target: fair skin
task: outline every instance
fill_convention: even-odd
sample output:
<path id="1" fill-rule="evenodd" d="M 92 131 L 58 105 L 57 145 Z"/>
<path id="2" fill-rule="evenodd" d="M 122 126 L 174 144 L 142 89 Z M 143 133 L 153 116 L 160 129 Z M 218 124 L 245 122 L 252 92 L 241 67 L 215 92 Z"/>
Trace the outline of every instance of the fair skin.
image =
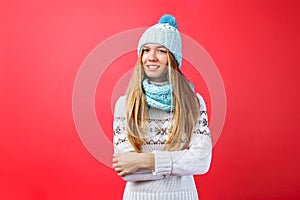
<path id="1" fill-rule="evenodd" d="M 139 169 L 147 169 L 154 170 L 155 167 L 154 156 L 152 153 L 145 153 L 127 152 L 123 153 L 114 154 L 113 157 L 113 167 L 120 177 L 128 174 L 133 173 Z"/>
<path id="2" fill-rule="evenodd" d="M 143 51 L 142 58 L 142 62 L 145 73 L 149 80 L 153 82 L 162 82 L 167 80 L 167 76 L 168 68 L 167 63 L 168 65 L 167 49 L 161 45 L 157 44 L 147 44 L 142 47 L 142 53 Z"/>
<path id="3" fill-rule="evenodd" d="M 142 62 L 145 73 L 149 80 L 153 82 L 162 82 L 167 80 L 167 75 L 168 69 L 167 65 L 168 63 L 167 52 L 166 48 L 158 44 L 147 44 L 142 47 L 143 54 L 142 55 Z M 146 169 L 155 170 L 155 164 L 154 155 L 151 153 L 124 152 L 124 153 L 113 154 L 113 167 L 120 177 L 128 174 L 133 173 L 139 169 Z"/>

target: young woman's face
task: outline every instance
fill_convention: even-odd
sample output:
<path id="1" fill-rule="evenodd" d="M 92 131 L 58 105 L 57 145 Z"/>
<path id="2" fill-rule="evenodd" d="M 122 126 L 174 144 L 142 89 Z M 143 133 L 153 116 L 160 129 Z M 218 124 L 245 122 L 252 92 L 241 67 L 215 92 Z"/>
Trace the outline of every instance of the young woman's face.
<path id="1" fill-rule="evenodd" d="M 150 80 L 151 81 L 158 82 L 162 82 L 167 80 L 168 64 L 167 52 L 168 50 L 164 47 L 162 45 L 156 44 L 147 44 L 142 47 L 142 53 L 143 51 L 142 58 L 142 62 L 145 73 Z"/>

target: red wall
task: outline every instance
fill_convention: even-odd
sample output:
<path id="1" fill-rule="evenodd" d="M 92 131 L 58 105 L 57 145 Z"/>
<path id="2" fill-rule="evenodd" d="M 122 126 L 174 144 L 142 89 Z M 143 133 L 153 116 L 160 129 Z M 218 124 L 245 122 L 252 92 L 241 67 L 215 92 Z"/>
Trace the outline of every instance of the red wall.
<path id="1" fill-rule="evenodd" d="M 129 0 L 125 1 L 85 1 L 81 0 L 41 1 L 13 1 L 1 2 L 0 11 L 0 67 L 0 200 L 14 200 L 105 199 L 121 199 L 124 183 L 111 168 L 105 166 L 89 153 L 81 141 L 74 123 L 72 108 L 72 93 L 76 76 L 84 60 L 95 47 L 109 37 L 122 31 L 153 25 L 164 12 L 174 14 L 177 18 L 180 31 L 191 37 L 202 45 L 214 60 L 223 79 L 227 98 L 227 112 L 223 131 L 213 150 L 213 159 L 210 171 L 202 176 L 195 176 L 200 198 L 204 200 L 249 199 L 300 199 L 299 117 L 300 107 L 299 82 L 300 23 L 299 19 L 300 5 L 298 0 L 276 1 L 266 0 L 238 1 L 230 0 L 176 1 L 172 0 L 146 1 Z M 111 139 L 112 132 L 111 128 L 112 114 L 109 105 L 112 86 L 125 70 L 134 64 L 137 55 L 133 52 L 122 56 L 113 62 L 100 81 L 95 96 L 97 117 L 107 137 Z M 203 80 L 196 80 L 196 90 L 201 92 L 205 98 L 211 113 L 214 108 L 211 104 L 210 95 Z M 189 62 L 184 61 L 183 70 L 188 77 L 195 78 Z M 103 149 L 103 153 L 110 153 L 112 149 Z"/>

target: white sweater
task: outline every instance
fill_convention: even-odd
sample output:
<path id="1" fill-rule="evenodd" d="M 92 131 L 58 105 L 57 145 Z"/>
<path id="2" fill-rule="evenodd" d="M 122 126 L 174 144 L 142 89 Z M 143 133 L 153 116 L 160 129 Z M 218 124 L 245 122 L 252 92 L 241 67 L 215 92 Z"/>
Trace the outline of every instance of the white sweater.
<path id="1" fill-rule="evenodd" d="M 198 94 L 197 95 L 200 101 L 200 111 L 196 126 L 189 145 L 189 148 L 176 151 L 164 151 L 163 149 L 169 133 L 169 125 L 171 121 L 171 114 L 165 111 L 153 108 L 149 109 L 147 120 L 146 144 L 142 146 L 142 152 L 150 152 L 154 153 L 155 163 L 155 171 L 145 170 L 140 170 L 135 173 L 124 176 L 123 179 L 127 181 L 123 197 L 123 200 L 197 200 L 198 196 L 194 180 L 193 175 L 198 174 L 203 174 L 207 172 L 210 166 L 212 151 L 212 144 L 208 124 L 206 108 L 203 98 Z M 126 97 L 122 96 L 118 100 L 115 107 L 113 128 L 114 132 L 114 149 L 115 153 L 130 151 L 135 151 L 127 139 L 126 130 Z"/>

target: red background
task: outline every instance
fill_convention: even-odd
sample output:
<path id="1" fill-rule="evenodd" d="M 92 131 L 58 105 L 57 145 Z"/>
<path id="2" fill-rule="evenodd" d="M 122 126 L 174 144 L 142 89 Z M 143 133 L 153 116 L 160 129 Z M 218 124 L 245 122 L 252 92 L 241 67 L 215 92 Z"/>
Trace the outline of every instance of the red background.
<path id="1" fill-rule="evenodd" d="M 164 12 L 176 15 L 180 30 L 200 43 L 209 53 L 215 62 L 223 78 L 227 96 L 227 113 L 224 129 L 213 151 L 213 159 L 210 171 L 202 176 L 195 176 L 200 198 L 204 200 L 227 199 L 300 199 L 299 115 L 300 109 L 300 98 L 298 85 L 300 61 L 299 57 L 300 47 L 300 26 L 299 19 L 300 5 L 298 0 L 277 1 L 265 0 L 240 1 L 228 0 L 176 1 L 172 0 L 146 1 L 129 0 L 125 1 L 85 1 L 81 0 L 41 1 L 34 0 L 24 1 L 13 0 L 0 3 L 1 27 L 0 36 L 0 114 L 0 200 L 24 200 L 95 199 L 121 199 L 124 182 L 110 169 L 91 156 L 79 139 L 72 116 L 72 90 L 77 71 L 85 58 L 94 47 L 112 35 L 125 30 L 153 25 Z M 102 92 L 109 91 L 110 87 L 99 87 L 99 91 L 96 96 L 99 121 L 103 124 L 107 136 L 111 138 L 111 129 L 112 113 L 101 110 Z M 111 68 L 111 77 L 120 72 L 117 67 L 132 65 L 136 58 L 133 53 L 114 61 Z M 204 94 L 210 108 L 209 95 L 206 88 L 197 84 L 196 89 Z M 191 71 L 183 66 L 184 71 L 188 76 Z"/>

